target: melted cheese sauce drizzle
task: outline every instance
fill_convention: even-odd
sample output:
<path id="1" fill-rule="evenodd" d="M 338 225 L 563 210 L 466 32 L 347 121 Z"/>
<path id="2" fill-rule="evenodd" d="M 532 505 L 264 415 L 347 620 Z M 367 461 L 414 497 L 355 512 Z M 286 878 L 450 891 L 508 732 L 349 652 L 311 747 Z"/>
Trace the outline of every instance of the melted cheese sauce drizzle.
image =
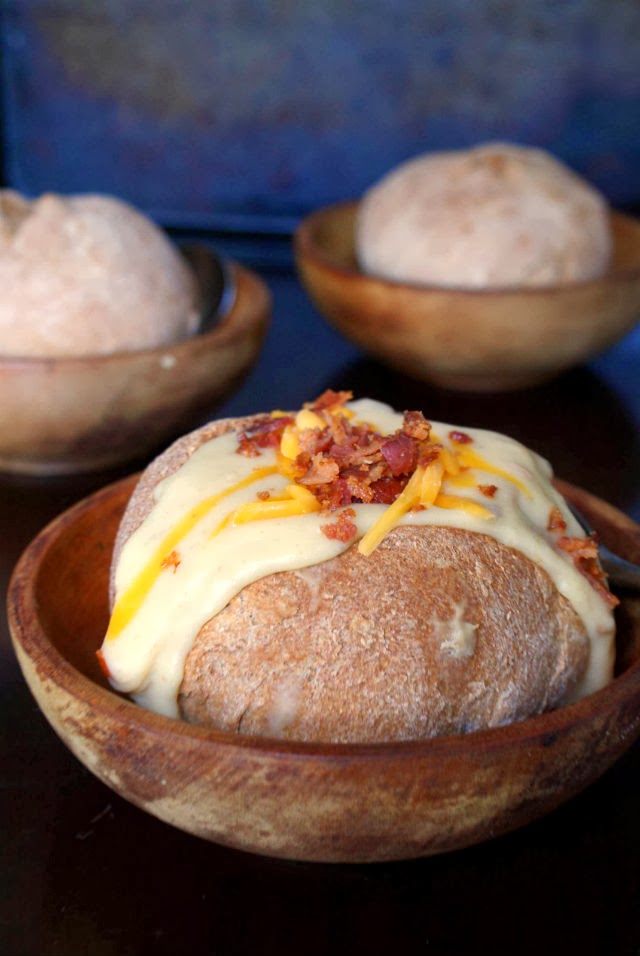
<path id="1" fill-rule="evenodd" d="M 169 716 L 179 716 L 177 700 L 186 657 L 200 628 L 248 583 L 277 571 L 299 570 L 329 559 L 351 545 L 327 538 L 321 528 L 330 518 L 318 512 L 314 496 L 300 486 L 292 485 L 279 454 L 270 448 L 261 453 L 261 465 L 237 453 L 237 435 L 229 432 L 200 446 L 183 466 L 156 487 L 154 507 L 123 548 L 115 575 L 116 602 L 102 652 L 114 688 L 132 695 L 141 705 Z M 561 496 L 550 485 L 551 469 L 547 462 L 509 437 L 475 429 L 464 429 L 473 440 L 472 448 L 447 439 L 454 426 L 433 422 L 433 428 L 445 450 L 439 461 L 417 471 L 393 505 L 353 505 L 360 551 L 369 555 L 395 524 L 442 525 L 488 534 L 507 546 L 518 549 L 547 572 L 584 621 L 591 641 L 590 667 L 573 697 L 583 696 L 610 681 L 613 663 L 613 614 L 568 557 L 553 547 L 551 533 L 546 530 L 551 507 L 558 507 L 567 524 L 567 535 L 583 535 Z M 402 426 L 402 417 L 388 406 L 367 399 L 349 403 L 349 413 L 387 435 Z M 489 481 L 497 490 L 489 499 L 478 486 Z M 421 501 L 421 510 L 411 510 Z"/>

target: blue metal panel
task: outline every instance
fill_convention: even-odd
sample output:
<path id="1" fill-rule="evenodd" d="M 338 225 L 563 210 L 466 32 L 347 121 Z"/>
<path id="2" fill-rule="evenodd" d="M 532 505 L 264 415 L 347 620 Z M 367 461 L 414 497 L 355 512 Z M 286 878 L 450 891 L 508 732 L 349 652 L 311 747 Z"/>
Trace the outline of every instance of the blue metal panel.
<path id="1" fill-rule="evenodd" d="M 62 192 L 102 191 L 126 198 L 168 226 L 253 229 L 287 232 L 301 214 L 318 205 L 358 195 L 379 176 L 404 159 L 427 150 L 466 146 L 487 139 L 509 139 L 549 149 L 593 182 L 617 205 L 640 202 L 640 5 L 634 0 L 535 0 L 508 3 L 503 0 L 274 0 L 221 0 L 4 0 L 2 27 L 4 54 L 3 113 L 6 177 L 11 185 L 31 196 L 50 189 Z"/>

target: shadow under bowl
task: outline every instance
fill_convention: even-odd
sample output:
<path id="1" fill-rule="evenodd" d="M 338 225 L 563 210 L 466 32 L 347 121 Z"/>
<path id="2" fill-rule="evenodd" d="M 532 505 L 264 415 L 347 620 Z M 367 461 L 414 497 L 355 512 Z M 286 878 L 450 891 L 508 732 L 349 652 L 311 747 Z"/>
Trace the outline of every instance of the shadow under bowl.
<path id="1" fill-rule="evenodd" d="M 105 355 L 63 358 L 16 358 L 0 356 L 0 471 L 36 474 L 61 474 L 100 469 L 147 456 L 212 413 L 217 405 L 241 382 L 258 357 L 270 319 L 271 296 L 260 277 L 234 262 L 227 264 L 227 277 L 235 292 L 230 307 L 215 322 L 210 301 L 219 262 L 215 254 L 199 247 L 194 265 L 203 304 L 202 330 L 187 339 L 158 348 Z"/>
<path id="2" fill-rule="evenodd" d="M 366 745 L 296 743 L 213 730 L 154 714 L 109 690 L 95 657 L 108 624 L 108 584 L 110 557 L 116 530 L 135 481 L 135 476 L 101 490 L 60 516 L 36 537 L 19 560 L 10 583 L 8 603 L 10 631 L 22 672 L 38 704 L 60 738 L 89 770 L 125 799 L 162 820 L 206 840 L 252 852 L 289 859 L 332 862 L 361 862 L 409 859 L 446 852 L 484 841 L 533 821 L 576 794 L 601 775 L 640 736 L 640 596 L 626 592 L 618 609 L 617 675 L 608 686 L 570 706 L 519 723 L 485 731 L 419 741 Z M 637 559 L 640 554 L 640 528 L 616 509 L 584 491 L 562 484 L 561 489 L 601 531 L 614 532 L 622 556 Z"/>
<path id="3" fill-rule="evenodd" d="M 471 290 L 394 282 L 363 273 L 357 263 L 355 230 L 358 202 L 348 202 L 321 208 L 300 221 L 294 236 L 294 255 L 299 276 L 317 310 L 341 333 L 368 352 L 413 377 L 451 389 L 485 391 L 514 389 L 541 383 L 605 350 L 625 335 L 640 319 L 640 221 L 616 212 L 610 216 L 615 249 L 609 272 L 600 279 L 541 288 Z"/>

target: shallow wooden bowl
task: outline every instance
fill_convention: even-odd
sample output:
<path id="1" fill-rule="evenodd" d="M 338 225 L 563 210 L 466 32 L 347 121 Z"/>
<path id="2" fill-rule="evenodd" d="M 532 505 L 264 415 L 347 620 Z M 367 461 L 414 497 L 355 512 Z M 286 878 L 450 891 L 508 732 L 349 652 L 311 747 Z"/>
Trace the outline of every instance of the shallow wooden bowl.
<path id="1" fill-rule="evenodd" d="M 38 474 L 68 473 L 98 469 L 148 455 L 198 424 L 203 416 L 209 416 L 250 369 L 259 354 L 270 317 L 271 297 L 263 281 L 256 274 L 233 262 L 228 264 L 228 277 L 235 293 L 230 307 L 221 315 L 211 315 L 208 306 L 208 284 L 217 259 L 203 247 L 194 252 L 194 263 L 202 294 L 203 322 L 199 333 L 174 345 L 102 356 L 45 359 L 0 357 L 0 471 Z"/>
<path id="2" fill-rule="evenodd" d="M 616 250 L 610 272 L 600 280 L 536 289 L 474 291 L 388 281 L 365 274 L 358 267 L 355 250 L 354 226 L 358 203 L 352 202 L 323 207 L 301 221 L 294 236 L 295 261 L 302 282 L 320 313 L 345 336 L 379 359 L 417 378 L 454 389 L 503 390 L 537 384 L 587 360 L 616 342 L 640 320 L 640 221 L 617 213 L 611 218 Z"/>
<path id="3" fill-rule="evenodd" d="M 573 796 L 604 772 L 640 736 L 640 598 L 627 594 L 619 610 L 618 676 L 608 687 L 570 707 L 503 728 L 424 741 L 377 745 L 309 745 L 217 732 L 153 714 L 109 691 L 94 656 L 107 625 L 108 568 L 115 531 L 135 478 L 108 487 L 68 511 L 41 532 L 21 557 L 11 581 L 8 606 L 11 635 L 26 681 L 51 725 L 73 752 L 102 781 L 132 803 L 174 826 L 215 842 L 253 852 L 300 860 L 361 862 L 406 859 L 442 853 L 492 838 L 534 820 Z M 568 487 L 569 494 L 599 528 L 613 536 L 625 557 L 640 558 L 640 528 L 619 512 L 586 493 Z"/>

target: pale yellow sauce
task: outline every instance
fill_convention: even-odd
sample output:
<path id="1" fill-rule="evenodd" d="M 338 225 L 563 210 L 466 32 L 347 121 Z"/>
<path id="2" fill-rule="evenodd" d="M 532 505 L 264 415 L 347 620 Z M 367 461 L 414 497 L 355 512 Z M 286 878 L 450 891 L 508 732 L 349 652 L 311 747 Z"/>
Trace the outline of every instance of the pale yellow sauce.
<path id="1" fill-rule="evenodd" d="M 112 621 L 101 650 L 114 687 L 133 696 L 144 707 L 171 716 L 178 716 L 177 698 L 187 656 L 199 629 L 248 583 L 278 571 L 303 569 L 334 557 L 351 544 L 328 539 L 321 527 L 336 517 L 316 512 L 232 524 L 228 518 L 238 507 L 257 500 L 259 491 L 284 496 L 291 480 L 278 471 L 275 451 L 266 449 L 257 459 L 237 454 L 237 435 L 230 432 L 201 445 L 180 469 L 156 486 L 154 507 L 123 548 L 115 575 L 116 599 Z M 444 504 L 402 514 L 398 524 L 440 525 L 484 533 L 520 551 L 544 568 L 584 621 L 592 646 L 588 670 L 573 696 L 582 697 L 607 683 L 613 674 L 613 613 L 567 556 L 552 546 L 553 535 L 546 530 L 552 505 L 559 508 L 567 524 L 567 534 L 581 536 L 581 530 L 563 500 L 550 484 L 551 470 L 547 462 L 517 442 L 496 433 L 465 428 L 474 445 L 456 447 L 447 437 L 454 426 L 433 422 L 437 438 L 472 469 L 445 479 L 439 500 Z M 402 426 L 402 416 L 385 405 L 366 399 L 350 403 L 356 420 L 365 421 L 388 435 Z M 354 505 L 355 519 L 360 540 L 388 509 L 383 505 Z M 491 499 L 481 493 L 477 484 L 493 484 L 499 489 Z M 476 503 L 476 510 L 457 506 L 458 501 Z"/>

